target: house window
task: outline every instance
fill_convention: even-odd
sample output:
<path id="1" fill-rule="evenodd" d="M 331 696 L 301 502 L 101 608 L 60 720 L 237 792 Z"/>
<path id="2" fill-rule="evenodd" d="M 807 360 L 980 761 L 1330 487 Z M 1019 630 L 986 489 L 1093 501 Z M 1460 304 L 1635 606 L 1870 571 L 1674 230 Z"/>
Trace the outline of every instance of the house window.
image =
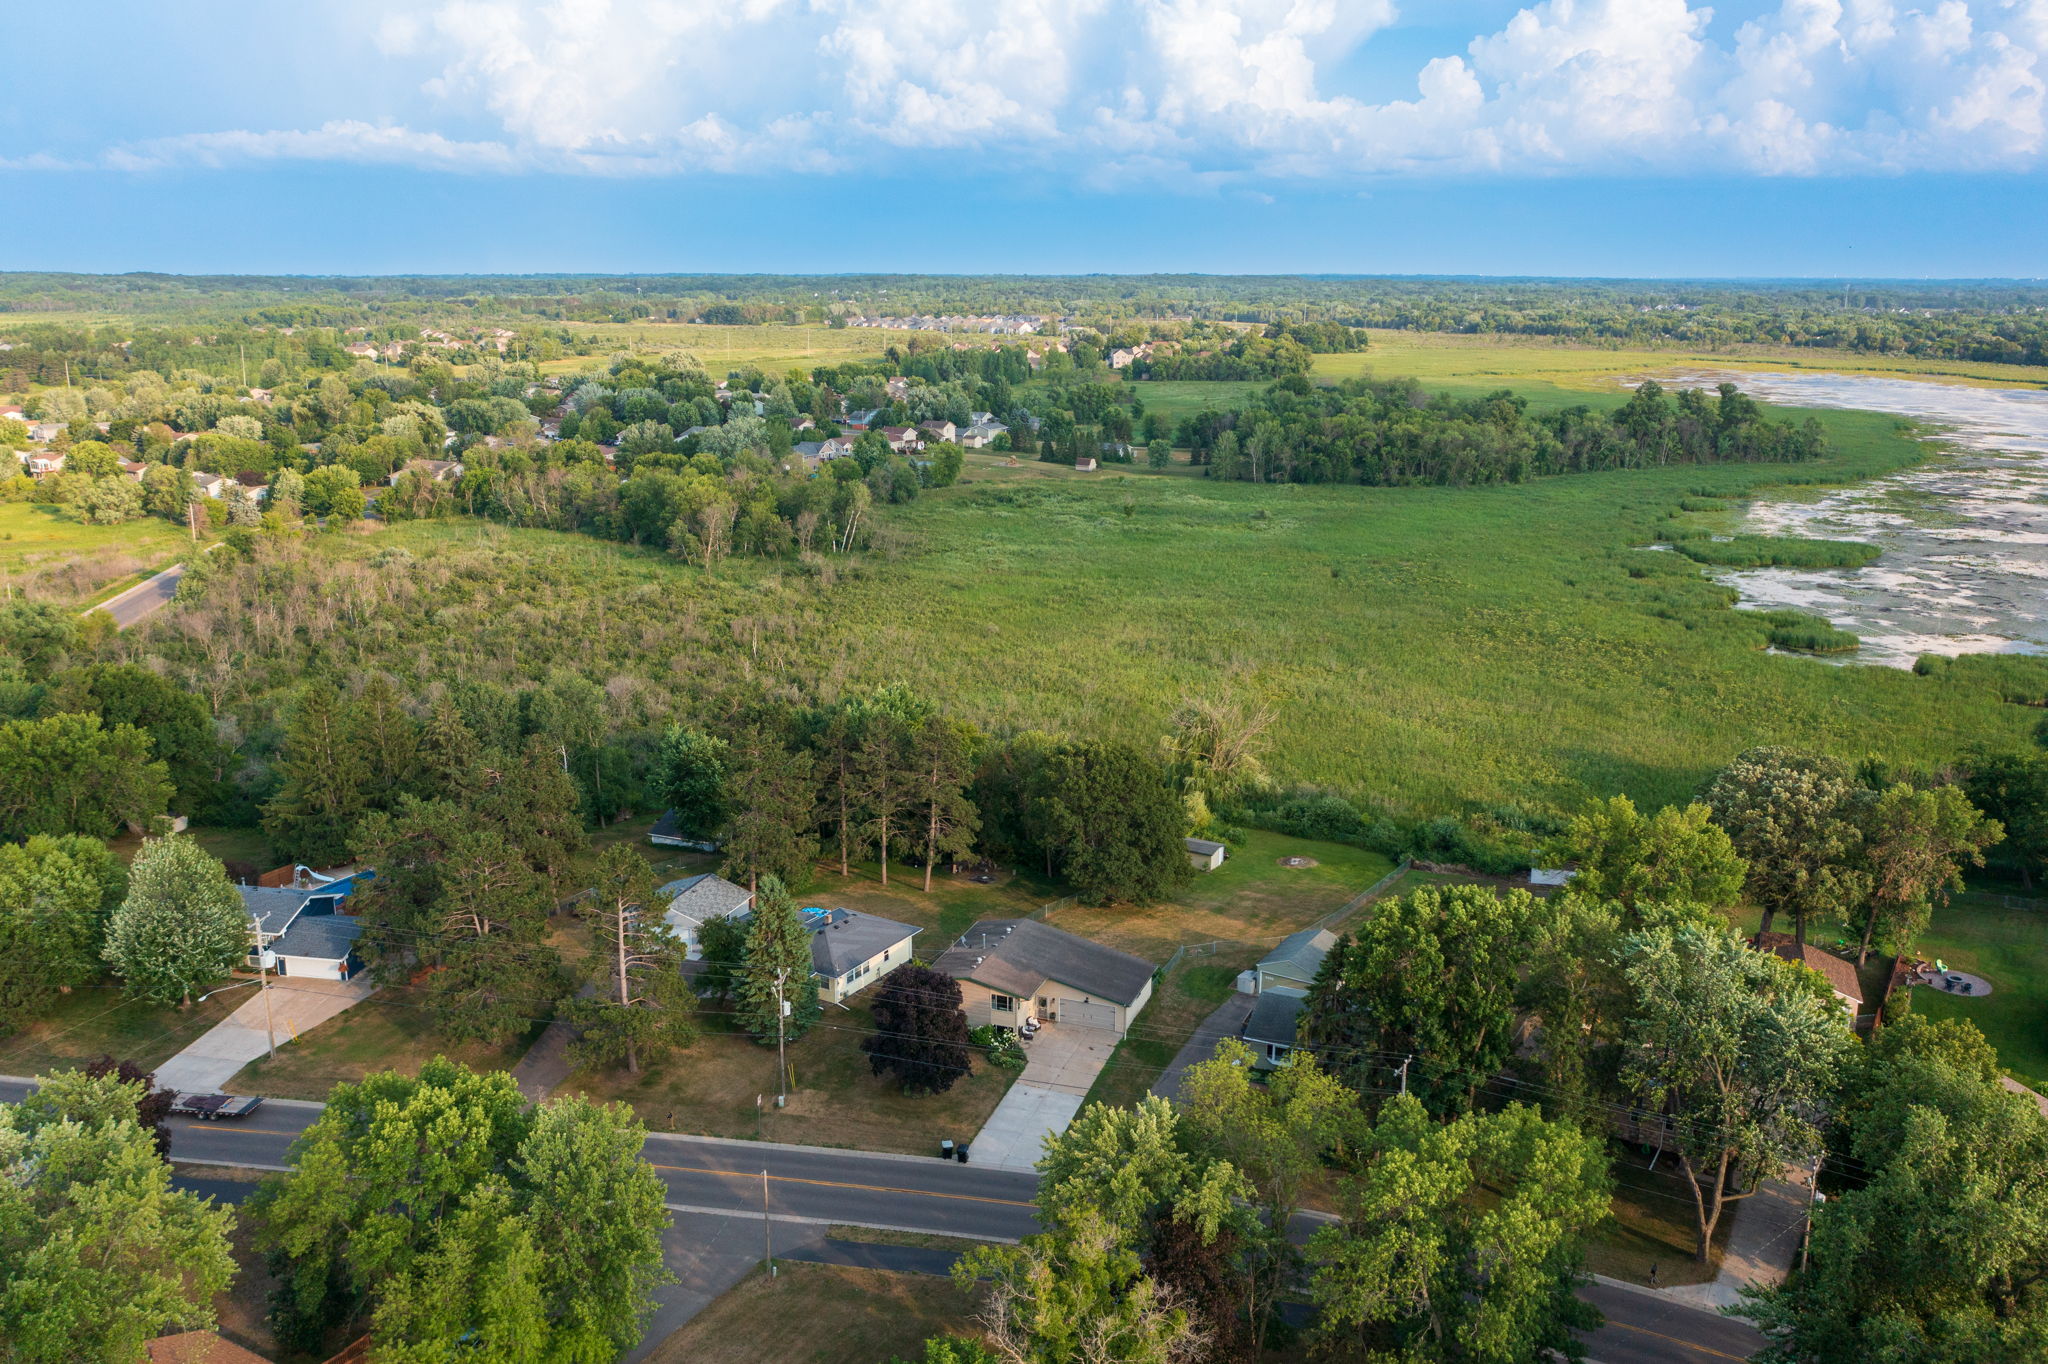
<path id="1" fill-rule="evenodd" d="M 1017 1001 L 1014 997 L 1003 995 L 991 995 L 991 1012 L 1011 1013 L 1015 1011 Z"/>

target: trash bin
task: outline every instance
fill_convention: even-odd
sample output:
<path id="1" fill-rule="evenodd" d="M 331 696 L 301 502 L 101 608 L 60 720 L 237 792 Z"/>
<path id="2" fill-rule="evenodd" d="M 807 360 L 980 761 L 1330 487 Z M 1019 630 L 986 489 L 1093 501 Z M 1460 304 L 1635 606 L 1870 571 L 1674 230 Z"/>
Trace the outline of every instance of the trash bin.
<path id="1" fill-rule="evenodd" d="M 944 1160 L 951 1159 L 954 1153 L 955 1143 L 950 1139 L 942 1139 L 940 1143 L 940 1158 Z"/>
<path id="2" fill-rule="evenodd" d="M 960 1143 L 955 1148 L 955 1152 L 959 1163 L 964 1164 L 968 1163 L 969 1157 L 969 1146 L 965 1143 Z"/>

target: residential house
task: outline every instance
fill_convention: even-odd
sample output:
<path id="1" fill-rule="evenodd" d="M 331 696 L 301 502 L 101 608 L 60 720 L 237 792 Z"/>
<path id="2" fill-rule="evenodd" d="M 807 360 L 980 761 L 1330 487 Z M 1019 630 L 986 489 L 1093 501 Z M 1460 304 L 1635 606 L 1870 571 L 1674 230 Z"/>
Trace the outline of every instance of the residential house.
<path id="1" fill-rule="evenodd" d="M 1192 837 L 1188 837 L 1184 841 L 1188 861 L 1196 870 L 1206 872 L 1218 869 L 1227 858 L 1227 846 L 1220 842 Z"/>
<path id="2" fill-rule="evenodd" d="M 30 420 L 22 407 L 12 405 L 0 406 L 0 421 L 13 421 L 28 425 Z"/>
<path id="3" fill-rule="evenodd" d="M 674 810 L 665 810 L 650 830 L 649 839 L 655 846 L 676 847 L 705 852 L 715 852 L 719 846 L 716 840 L 699 836 L 693 831 L 682 831 Z"/>
<path id="4" fill-rule="evenodd" d="M 274 402 L 274 393 L 271 389 L 257 388 L 251 388 L 248 392 L 250 400 L 261 403 L 269 404 Z"/>
<path id="5" fill-rule="evenodd" d="M 934 967 L 961 982 L 964 1009 L 971 1025 L 1019 1027 L 1027 1016 L 1063 1026 L 1095 1028 L 1123 1035 L 1152 995 L 1154 966 L 1143 959 L 1029 919 L 991 919 L 975 924 L 935 961 Z"/>
<path id="6" fill-rule="evenodd" d="M 861 411 L 849 411 L 843 424 L 856 431 L 866 431 L 881 417 L 883 409 L 869 409 Z"/>
<path id="7" fill-rule="evenodd" d="M 959 435 L 958 443 L 965 448 L 983 449 L 999 437 L 1007 434 L 1009 428 L 1003 423 L 991 420 L 972 424 Z"/>
<path id="8" fill-rule="evenodd" d="M 819 459 L 826 460 L 852 455 L 855 447 L 856 437 L 844 435 L 840 435 L 827 438 L 819 443 Z"/>
<path id="9" fill-rule="evenodd" d="M 123 460 L 119 462 L 119 466 L 123 473 L 134 481 L 140 483 L 149 466 L 146 462 Z"/>
<path id="10" fill-rule="evenodd" d="M 252 967 L 257 951 L 271 954 L 271 968 L 280 975 L 344 981 L 362 968 L 353 948 L 361 933 L 361 923 L 343 908 L 358 880 L 368 880 L 368 872 L 339 878 L 322 878 L 294 868 L 292 884 L 238 886 L 245 908 L 252 918 Z"/>
<path id="11" fill-rule="evenodd" d="M 343 348 L 346 353 L 357 358 L 368 359 L 375 359 L 380 357 L 380 349 L 376 345 L 366 342 L 359 342 L 349 344 Z"/>
<path id="12" fill-rule="evenodd" d="M 1302 997 L 1307 994 L 1328 954 L 1340 939 L 1328 929 L 1311 928 L 1302 930 L 1284 939 L 1252 968 L 1240 976 L 1239 989 L 1250 985 L 1249 993 L 1261 995 L 1276 993 Z"/>
<path id="13" fill-rule="evenodd" d="M 61 471 L 67 458 L 63 453 L 41 450 L 18 452 L 21 464 L 31 478 L 40 479 Z"/>
<path id="14" fill-rule="evenodd" d="M 28 423 L 29 438 L 33 443 L 46 444 L 55 440 L 67 430 L 67 424 L 53 421 L 37 421 Z"/>
<path id="15" fill-rule="evenodd" d="M 917 429 L 908 427 L 887 427 L 882 432 L 892 451 L 900 453 L 922 450 L 924 446 Z"/>
<path id="16" fill-rule="evenodd" d="M 1256 1067 L 1265 1068 L 1276 1066 L 1297 1044 L 1298 1021 L 1306 1001 L 1302 996 L 1282 993 L 1271 993 L 1258 996 L 1250 1014 L 1240 1029 L 1240 1037 L 1254 1053 Z"/>
<path id="17" fill-rule="evenodd" d="M 952 422 L 943 419 L 922 422 L 918 424 L 918 430 L 925 433 L 931 440 L 939 442 L 952 442 L 957 439 L 958 430 Z"/>
<path id="18" fill-rule="evenodd" d="M 1844 1008 L 1852 1026 L 1862 1011 L 1865 1000 L 1855 964 L 1808 942 L 1804 947 L 1803 962 L 1826 980 L 1835 998 Z M 1760 933 L 1751 938 L 1750 945 L 1757 950 L 1768 951 L 1786 960 L 1801 961 L 1802 955 L 1794 935 L 1773 932 L 1768 934 Z"/>
<path id="19" fill-rule="evenodd" d="M 792 447 L 792 453 L 800 458 L 806 468 L 814 468 L 823 461 L 822 450 L 825 442 L 819 441 L 796 442 Z"/>
<path id="20" fill-rule="evenodd" d="M 830 910 L 806 909 L 804 916 L 810 931 L 813 971 L 822 1001 L 839 1004 L 912 959 L 912 938 L 922 930 L 867 913 L 838 908 Z"/>
<path id="21" fill-rule="evenodd" d="M 660 887 L 658 893 L 669 904 L 663 915 L 667 930 L 685 944 L 687 958 L 693 960 L 701 958 L 700 932 L 705 924 L 715 919 L 743 918 L 750 913 L 754 902 L 753 893 L 715 874 L 705 873 L 673 880 Z"/>
<path id="22" fill-rule="evenodd" d="M 224 496 L 229 480 L 221 475 L 205 472 L 194 472 L 192 478 L 195 489 L 204 496 L 217 499 Z"/>
<path id="23" fill-rule="evenodd" d="M 898 376 L 889 378 L 885 382 L 885 392 L 892 401 L 901 401 L 908 397 L 909 381 L 907 377 Z"/>

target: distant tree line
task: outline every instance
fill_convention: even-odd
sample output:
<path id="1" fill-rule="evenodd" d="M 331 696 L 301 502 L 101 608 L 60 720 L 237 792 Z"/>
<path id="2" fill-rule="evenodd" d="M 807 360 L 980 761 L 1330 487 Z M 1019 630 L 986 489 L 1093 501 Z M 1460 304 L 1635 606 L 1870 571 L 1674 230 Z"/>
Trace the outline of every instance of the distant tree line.
<path id="1" fill-rule="evenodd" d="M 1826 453 L 1826 439 L 1813 418 L 1797 425 L 1765 419 L 1756 403 L 1731 384 L 1720 385 L 1715 396 L 1690 388 L 1671 399 L 1656 381 L 1646 381 L 1612 414 L 1580 406 L 1549 414 L 1530 414 L 1525 400 L 1506 389 L 1472 400 L 1429 394 L 1418 383 L 1351 380 L 1335 386 L 1315 386 L 1296 375 L 1273 385 L 1243 409 L 1201 412 L 1178 423 L 1175 440 L 1215 477 L 1263 482 L 1350 482 L 1384 486 L 1426 484 L 1459 486 L 1520 481 L 1557 474 L 1705 463 L 1801 461 Z"/>

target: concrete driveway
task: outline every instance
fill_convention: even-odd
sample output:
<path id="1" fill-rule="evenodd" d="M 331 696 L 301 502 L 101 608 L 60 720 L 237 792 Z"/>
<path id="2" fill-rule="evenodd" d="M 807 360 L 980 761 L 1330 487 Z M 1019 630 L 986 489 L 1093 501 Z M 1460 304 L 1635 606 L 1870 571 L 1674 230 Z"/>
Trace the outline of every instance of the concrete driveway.
<path id="1" fill-rule="evenodd" d="M 269 1042 L 263 990 L 253 986 L 246 988 L 247 999 L 238 1009 L 156 1069 L 156 1086 L 182 1092 L 219 1092 L 244 1065 L 267 1053 Z M 268 993 L 276 1040 L 280 1047 L 368 996 L 377 987 L 364 975 L 347 982 L 300 978 L 273 978 Z"/>
<path id="2" fill-rule="evenodd" d="M 1024 1047 L 1028 1065 L 971 1144 L 970 1157 L 974 1162 L 1014 1169 L 1032 1169 L 1041 1154 L 1045 1137 L 1063 1131 L 1082 1107 L 1085 1097 L 1120 1038 L 1112 1031 L 1051 1023 Z"/>

